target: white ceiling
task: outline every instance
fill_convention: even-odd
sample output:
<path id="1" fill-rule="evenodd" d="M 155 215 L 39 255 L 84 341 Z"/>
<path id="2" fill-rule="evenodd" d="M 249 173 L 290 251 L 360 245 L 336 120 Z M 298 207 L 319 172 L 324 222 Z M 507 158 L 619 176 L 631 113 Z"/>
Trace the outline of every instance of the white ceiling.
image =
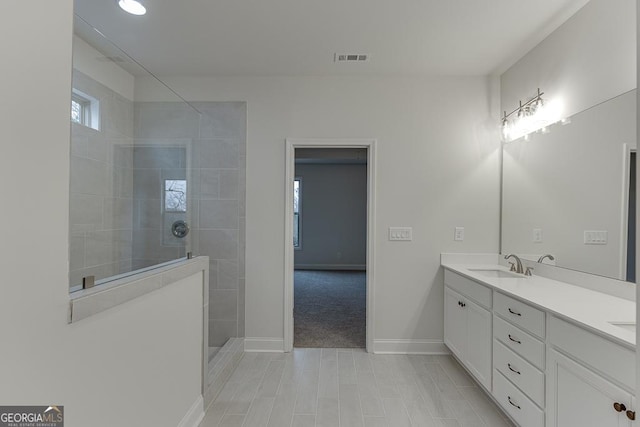
<path id="1" fill-rule="evenodd" d="M 435 74 L 446 75 L 485 75 L 503 71 L 585 4 L 589 0 L 146 0 L 148 14 L 142 17 L 129 16 L 118 8 L 116 0 L 75 0 L 75 9 L 77 14 L 107 36 L 117 45 L 156 75 L 344 75 L 364 74 L 407 75 Z M 371 56 L 367 63 L 334 63 L 333 58 L 335 53 L 364 53 Z"/>

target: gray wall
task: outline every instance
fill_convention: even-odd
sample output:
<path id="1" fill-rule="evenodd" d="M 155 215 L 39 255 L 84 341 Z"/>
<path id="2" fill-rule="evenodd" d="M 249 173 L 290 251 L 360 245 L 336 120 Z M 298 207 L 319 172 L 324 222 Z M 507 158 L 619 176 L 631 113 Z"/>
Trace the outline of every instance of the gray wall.
<path id="1" fill-rule="evenodd" d="M 136 191 L 139 213 L 136 219 L 136 233 L 134 257 L 144 254 L 146 249 L 156 251 L 159 247 L 162 255 L 171 255 L 182 248 L 167 233 L 172 220 L 186 218 L 191 228 L 189 236 L 191 248 L 195 255 L 205 255 L 210 257 L 209 346 L 220 347 L 231 337 L 244 336 L 244 264 L 245 190 L 246 104 L 242 102 L 220 102 L 192 103 L 202 114 L 195 116 L 187 105 L 177 102 L 135 102 L 136 147 L 134 187 Z M 171 218 L 157 216 L 157 208 L 162 201 L 156 197 L 145 197 L 145 186 L 155 186 L 170 174 L 178 179 L 179 173 L 185 173 L 189 195 L 188 212 Z M 183 147 L 184 158 L 175 151 Z M 159 188 L 148 193 L 159 194 Z M 156 212 L 152 217 L 148 212 Z"/>
<path id="2" fill-rule="evenodd" d="M 198 195 L 195 201 L 198 213 L 197 234 L 199 253 L 210 257 L 209 345 L 213 347 L 221 346 L 231 337 L 244 337 L 245 331 L 245 214 L 246 138 L 247 111 L 245 102 L 204 102 L 192 104 L 202 113 L 199 137 L 195 139 L 192 154 L 195 182 L 199 182 Z"/>
<path id="3" fill-rule="evenodd" d="M 133 270 L 138 269 L 177 259 L 185 256 L 187 244 L 192 239 L 189 235 L 180 239 L 171 234 L 171 225 L 174 221 L 181 220 L 190 222 L 191 211 L 183 212 L 166 212 L 163 206 L 163 185 L 165 179 L 187 180 L 186 156 L 189 150 L 190 140 L 182 145 L 177 141 L 171 139 L 164 141 L 156 140 L 156 145 L 138 145 L 140 140 L 136 138 L 136 145 L 133 149 L 133 187 L 134 201 L 133 222 L 134 226 L 133 241 Z M 189 181 L 187 189 L 189 192 Z"/>
<path id="4" fill-rule="evenodd" d="M 363 164 L 296 164 L 296 177 L 302 178 L 302 218 L 301 249 L 295 251 L 295 268 L 322 269 L 343 269 L 366 268 L 367 187 L 367 166 Z"/>
<path id="5" fill-rule="evenodd" d="M 80 72 L 74 71 L 74 87 L 100 100 L 102 124 L 100 132 L 72 123 L 70 251 L 71 285 L 81 284 L 82 277 L 91 274 L 100 279 L 185 256 L 187 246 L 197 255 L 210 256 L 209 342 L 211 346 L 221 346 L 231 337 L 244 336 L 244 289 L 246 138 L 246 104 L 242 102 L 213 102 L 193 104 L 202 114 L 182 102 L 131 102 Z M 186 213 L 163 213 L 162 185 L 165 179 L 187 179 L 188 204 Z M 177 219 L 186 219 L 192 230 L 184 241 L 170 235 L 170 224 Z"/>

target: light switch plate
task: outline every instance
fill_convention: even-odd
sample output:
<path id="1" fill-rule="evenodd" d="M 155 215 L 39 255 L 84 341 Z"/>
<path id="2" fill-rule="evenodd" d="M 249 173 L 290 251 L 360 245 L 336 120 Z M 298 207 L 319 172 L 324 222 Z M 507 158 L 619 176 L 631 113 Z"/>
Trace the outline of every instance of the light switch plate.
<path id="1" fill-rule="evenodd" d="M 412 227 L 389 227 L 389 241 L 412 241 Z"/>
<path id="2" fill-rule="evenodd" d="M 534 228 L 532 232 L 532 241 L 535 243 L 542 243 L 543 241 L 543 233 L 541 228 Z"/>
<path id="3" fill-rule="evenodd" d="M 455 227 L 454 238 L 455 241 L 463 241 L 464 239 L 464 227 Z"/>
<path id="4" fill-rule="evenodd" d="M 584 244 L 589 245 L 606 245 L 608 242 L 608 232 L 601 230 L 584 230 Z"/>

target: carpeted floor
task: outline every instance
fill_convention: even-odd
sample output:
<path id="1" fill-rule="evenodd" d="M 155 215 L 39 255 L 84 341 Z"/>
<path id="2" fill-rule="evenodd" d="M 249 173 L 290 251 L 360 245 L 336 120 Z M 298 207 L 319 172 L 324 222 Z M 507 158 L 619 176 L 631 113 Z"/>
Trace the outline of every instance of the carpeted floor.
<path id="1" fill-rule="evenodd" d="M 360 271 L 321 271 L 297 270 L 294 274 L 294 347 L 352 348 L 364 348 L 366 344 L 366 272 Z"/>

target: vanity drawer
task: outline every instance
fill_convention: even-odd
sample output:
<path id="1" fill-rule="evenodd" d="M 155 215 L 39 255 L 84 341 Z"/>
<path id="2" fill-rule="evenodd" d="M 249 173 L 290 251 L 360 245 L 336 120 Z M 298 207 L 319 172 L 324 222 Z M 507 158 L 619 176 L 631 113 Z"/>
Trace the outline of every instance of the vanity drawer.
<path id="1" fill-rule="evenodd" d="M 494 340 L 494 358 L 493 360 L 494 368 L 499 371 L 536 403 L 543 408 L 544 405 L 544 385 L 545 377 L 543 373 L 534 366 L 496 340 Z"/>
<path id="2" fill-rule="evenodd" d="M 492 290 L 474 281 L 455 273 L 445 269 L 444 276 L 444 283 L 461 294 L 474 300 L 483 307 L 490 309 L 492 300 Z"/>
<path id="3" fill-rule="evenodd" d="M 494 315 L 493 320 L 493 330 L 494 338 L 502 342 L 505 346 L 524 358 L 540 369 L 544 371 L 545 363 L 545 344 L 529 334 L 517 327 Z"/>
<path id="4" fill-rule="evenodd" d="M 631 390 L 635 390 L 636 376 L 635 352 L 575 325 L 552 316 L 550 322 L 550 343 L 575 358 L 599 371 L 606 376 L 610 377 Z"/>
<path id="5" fill-rule="evenodd" d="M 544 412 L 539 408 L 528 398 L 496 370 L 494 371 L 493 394 L 498 403 L 502 406 L 521 427 L 544 427 Z"/>
<path id="6" fill-rule="evenodd" d="M 532 307 L 525 303 L 497 292 L 494 292 L 494 312 L 498 314 L 507 320 L 541 338 L 545 337 L 545 312 Z"/>

